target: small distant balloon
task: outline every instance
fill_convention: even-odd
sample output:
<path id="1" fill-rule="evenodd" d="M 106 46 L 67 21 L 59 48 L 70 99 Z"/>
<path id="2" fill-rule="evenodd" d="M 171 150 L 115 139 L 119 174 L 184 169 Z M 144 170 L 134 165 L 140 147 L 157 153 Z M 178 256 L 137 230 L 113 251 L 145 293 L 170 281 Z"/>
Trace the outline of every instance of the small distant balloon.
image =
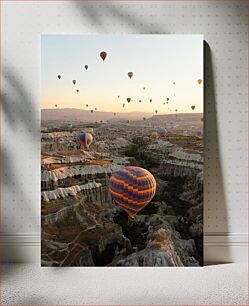
<path id="1" fill-rule="evenodd" d="M 91 110 L 91 113 L 93 113 L 93 110 Z"/>
<path id="2" fill-rule="evenodd" d="M 86 107 L 88 107 L 88 104 L 86 104 Z"/>
<path id="3" fill-rule="evenodd" d="M 72 80 L 72 82 L 75 86 L 76 83 L 76 80 Z"/>
<path id="4" fill-rule="evenodd" d="M 158 110 L 155 110 L 156 115 L 158 112 Z"/>
<path id="5" fill-rule="evenodd" d="M 104 51 L 103 50 L 100 54 L 100 56 L 104 62 L 105 58 L 106 60 L 107 55 L 108 54 Z"/>
<path id="6" fill-rule="evenodd" d="M 125 104 L 123 104 L 123 107 L 125 107 Z"/>
<path id="7" fill-rule="evenodd" d="M 144 90 L 147 88 L 143 87 L 143 91 Z"/>
<path id="8" fill-rule="evenodd" d="M 169 101 L 169 98 L 167 98 L 167 101 Z"/>
<path id="9" fill-rule="evenodd" d="M 195 109 L 195 105 L 192 105 L 191 108 L 193 111 Z"/>
<path id="10" fill-rule="evenodd" d="M 202 83 L 202 79 L 198 79 L 198 81 L 197 81 L 199 85 Z"/>
<path id="11" fill-rule="evenodd" d="M 97 111 L 97 108 L 95 108 L 95 111 Z"/>
<path id="12" fill-rule="evenodd" d="M 178 112 L 177 108 L 176 110 L 175 108 L 175 112 Z"/>
<path id="13" fill-rule="evenodd" d="M 88 69 L 88 65 L 86 65 L 83 67 L 87 70 Z"/>
<path id="14" fill-rule="evenodd" d="M 120 98 L 119 94 L 117 97 Z"/>
<path id="15" fill-rule="evenodd" d="M 152 102 L 152 99 L 150 99 L 149 102 Z"/>
<path id="16" fill-rule="evenodd" d="M 127 97 L 129 98 L 126 99 L 129 104 L 131 100 L 131 99 L 132 98 Z"/>
<path id="17" fill-rule="evenodd" d="M 56 76 L 59 78 L 57 79 L 61 79 L 61 75 Z"/>
<path id="18" fill-rule="evenodd" d="M 165 102 L 162 104 L 165 105 Z"/>
<path id="19" fill-rule="evenodd" d="M 55 104 L 55 108 L 56 107 L 59 105 Z"/>
<path id="20" fill-rule="evenodd" d="M 79 89 L 77 89 L 76 91 L 78 94 L 79 90 Z"/>
<path id="21" fill-rule="evenodd" d="M 128 72 L 128 77 L 131 79 L 133 76 L 133 72 Z"/>
<path id="22" fill-rule="evenodd" d="M 172 83 L 175 85 L 175 82 Z"/>
<path id="23" fill-rule="evenodd" d="M 139 100 L 139 103 L 143 102 L 141 101 L 143 100 Z"/>

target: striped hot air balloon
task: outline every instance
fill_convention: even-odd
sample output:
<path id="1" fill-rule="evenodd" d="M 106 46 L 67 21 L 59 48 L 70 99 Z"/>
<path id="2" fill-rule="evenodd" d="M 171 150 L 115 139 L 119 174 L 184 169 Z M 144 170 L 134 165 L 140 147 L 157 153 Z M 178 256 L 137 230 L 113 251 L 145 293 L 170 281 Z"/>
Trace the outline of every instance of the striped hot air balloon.
<path id="1" fill-rule="evenodd" d="M 136 214 L 146 206 L 153 198 L 155 194 L 156 190 L 156 182 L 154 176 L 150 172 L 145 169 L 138 167 L 128 166 L 112 174 L 110 181 L 109 190 L 113 199 L 117 205 L 121 206 L 127 213 L 129 218 L 133 220 Z"/>
<path id="2" fill-rule="evenodd" d="M 93 141 L 93 137 L 92 134 L 86 132 L 82 132 L 79 137 L 79 141 L 80 143 L 85 149 L 89 147 Z"/>

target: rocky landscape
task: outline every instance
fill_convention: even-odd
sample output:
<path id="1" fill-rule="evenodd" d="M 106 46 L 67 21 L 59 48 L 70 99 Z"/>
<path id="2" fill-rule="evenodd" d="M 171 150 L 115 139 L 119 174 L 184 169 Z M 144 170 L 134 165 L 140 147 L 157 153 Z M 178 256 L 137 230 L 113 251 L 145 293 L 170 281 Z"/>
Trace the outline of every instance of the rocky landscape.
<path id="1" fill-rule="evenodd" d="M 167 130 L 167 136 L 151 137 L 152 133 L 156 130 L 159 123 L 155 123 L 154 116 L 152 120 L 147 120 L 145 125 L 142 121 L 104 123 L 77 125 L 61 129 L 48 127 L 44 129 L 41 138 L 42 153 L 41 162 L 41 207 L 42 237 L 41 260 L 42 266 L 199 266 L 203 264 L 203 139 L 199 136 L 202 125 L 201 120 L 189 121 L 178 118 L 176 126 L 172 128 L 171 119 L 163 121 Z M 156 194 L 152 201 L 137 215 L 134 221 L 128 220 L 127 213 L 114 203 L 108 191 L 109 181 L 111 174 L 128 165 L 137 165 L 147 169 L 156 177 L 157 187 Z M 80 149 L 78 138 L 80 131 L 91 128 L 94 138 L 94 142 L 88 151 Z M 149 140 L 143 143 L 142 139 L 146 136 Z M 181 133 L 183 124 L 185 133 Z M 42 127 L 46 127 L 45 121 Z"/>

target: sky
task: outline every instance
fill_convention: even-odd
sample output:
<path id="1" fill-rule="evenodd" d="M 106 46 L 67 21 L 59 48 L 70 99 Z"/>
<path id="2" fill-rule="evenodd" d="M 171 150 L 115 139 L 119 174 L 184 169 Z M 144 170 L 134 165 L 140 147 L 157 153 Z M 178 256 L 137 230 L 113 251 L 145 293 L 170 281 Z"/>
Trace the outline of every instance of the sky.
<path id="1" fill-rule="evenodd" d="M 88 110 L 97 108 L 98 111 L 113 111 L 118 113 L 140 111 L 154 113 L 156 109 L 159 114 L 175 113 L 176 108 L 178 113 L 203 113 L 203 82 L 198 85 L 198 79 L 203 80 L 203 35 L 42 35 L 41 42 L 41 64 L 42 72 L 41 105 L 42 109 L 49 108 L 73 108 L 78 108 Z M 107 57 L 104 62 L 100 56 L 101 51 L 107 52 Z M 128 77 L 128 72 L 133 72 L 133 78 Z M 132 99 L 131 103 L 126 102 L 127 97 Z M 57 75 L 61 75 L 61 80 L 58 79 Z M 163 104 L 169 98 L 168 104 Z M 75 78 L 76 84 L 71 83 Z M 194 111 L 190 108 L 195 105 Z M 88 64 L 88 69 L 83 68 Z"/>

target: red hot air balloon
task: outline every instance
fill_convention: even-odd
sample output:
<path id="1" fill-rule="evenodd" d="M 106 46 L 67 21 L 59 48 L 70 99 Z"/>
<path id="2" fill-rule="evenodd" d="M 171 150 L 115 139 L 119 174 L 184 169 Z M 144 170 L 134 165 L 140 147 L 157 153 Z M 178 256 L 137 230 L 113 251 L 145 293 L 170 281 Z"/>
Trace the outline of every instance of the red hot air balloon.
<path id="1" fill-rule="evenodd" d="M 133 76 L 133 72 L 128 72 L 128 77 L 131 79 Z"/>
<path id="2" fill-rule="evenodd" d="M 153 198 L 156 192 L 156 182 L 154 176 L 150 172 L 143 168 L 131 166 L 122 169 L 112 174 L 110 181 L 109 190 L 112 197 L 115 203 L 123 208 L 127 212 L 129 219 L 134 220 L 136 214 L 146 206 Z"/>
<path id="3" fill-rule="evenodd" d="M 82 132 L 79 137 L 79 141 L 80 143 L 85 149 L 89 147 L 93 141 L 93 137 L 91 133 Z"/>
<path id="4" fill-rule="evenodd" d="M 107 55 L 108 54 L 104 51 L 103 50 L 100 54 L 100 56 L 104 62 L 105 58 L 106 60 Z"/>
<path id="5" fill-rule="evenodd" d="M 76 83 L 76 80 L 72 80 L 72 82 L 75 86 Z"/>

